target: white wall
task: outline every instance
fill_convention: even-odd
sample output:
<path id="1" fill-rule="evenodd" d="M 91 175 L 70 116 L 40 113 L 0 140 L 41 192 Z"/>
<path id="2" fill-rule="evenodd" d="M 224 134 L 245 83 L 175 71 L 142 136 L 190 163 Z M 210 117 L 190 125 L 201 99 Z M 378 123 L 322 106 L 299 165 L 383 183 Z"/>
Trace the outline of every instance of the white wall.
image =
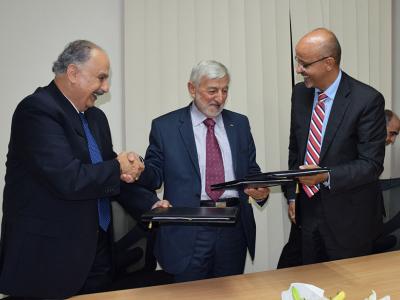
<path id="1" fill-rule="evenodd" d="M 112 85 L 110 95 L 99 99 L 99 105 L 106 113 L 110 123 L 114 143 L 114 147 L 117 152 L 124 149 L 125 143 L 125 131 L 124 92 L 123 75 L 124 71 L 123 52 L 123 24 L 124 20 L 123 5 L 124 0 L 71 0 L 67 1 L 55 0 L 0 0 L 0 86 L 2 94 L 1 99 L 0 122 L 2 126 L 0 132 L 0 192 L 4 186 L 5 162 L 12 114 L 18 102 L 25 96 L 31 93 L 39 86 L 47 85 L 53 77 L 51 70 L 52 63 L 68 42 L 77 39 L 88 39 L 102 46 L 110 55 L 112 72 L 111 81 Z M 393 12 L 395 45 L 394 56 L 400 49 L 400 24 L 399 20 L 400 12 L 400 6 L 393 1 Z M 393 83 L 393 109 L 400 114 L 400 102 L 395 100 L 400 96 L 400 87 Z M 392 175 L 399 176 L 400 151 L 396 150 L 394 160 L 395 166 L 392 170 Z M 398 82 L 400 77 L 400 60 L 394 58 L 395 82 Z M 142 128 L 127 128 L 127 132 L 132 129 L 132 135 L 137 130 L 147 130 L 148 124 Z M 140 138 L 138 150 L 142 150 L 147 141 Z M 186 70 L 180 78 L 185 82 L 190 70 Z M 260 225 L 258 235 L 267 235 L 267 230 L 260 229 Z M 230 5 L 242 2 L 229 0 Z M 263 6 L 271 2 L 260 0 Z M 137 111 L 132 111 L 132 118 L 136 117 Z M 256 213 L 265 216 L 265 210 Z M 271 225 L 268 234 L 274 234 Z M 253 128 L 253 132 L 262 131 L 261 129 Z M 135 150 L 135 143 L 128 145 Z M 185 101 L 185 99 L 176 99 L 176 101 Z M 398 149 L 400 143 L 392 149 Z M 263 267 L 266 263 L 259 262 Z M 272 167 L 266 162 L 266 167 Z M 273 261 L 277 258 L 275 252 Z M 290 99 L 282 99 L 283 102 Z M 266 22 L 271 18 L 266 18 Z"/>
<path id="2" fill-rule="evenodd" d="M 0 122 L 1 126 L 0 137 L 0 185 L 1 195 L 4 187 L 5 163 L 10 131 L 11 120 L 13 111 L 20 100 L 27 95 L 32 93 L 37 87 L 46 85 L 54 78 L 51 70 L 52 64 L 68 42 L 78 39 L 88 39 L 102 46 L 110 56 L 111 64 L 111 91 L 109 95 L 101 98 L 98 105 L 104 110 L 110 123 L 115 150 L 120 151 L 123 147 L 122 128 L 123 124 L 122 101 L 123 94 L 122 67 L 122 0 L 71 0 L 67 1 L 55 0 L 0 0 L 0 79 L 1 97 Z"/>

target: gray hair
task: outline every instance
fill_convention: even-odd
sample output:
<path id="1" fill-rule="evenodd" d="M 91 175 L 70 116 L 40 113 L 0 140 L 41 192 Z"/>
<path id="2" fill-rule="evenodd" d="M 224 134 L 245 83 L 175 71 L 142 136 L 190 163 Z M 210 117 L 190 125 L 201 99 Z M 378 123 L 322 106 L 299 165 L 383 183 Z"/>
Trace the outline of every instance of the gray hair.
<path id="1" fill-rule="evenodd" d="M 85 40 L 77 40 L 68 44 L 63 51 L 58 57 L 58 58 L 53 64 L 52 70 L 56 75 L 60 74 L 64 74 L 70 64 L 75 64 L 79 65 L 87 62 L 90 58 L 92 49 L 98 49 L 103 50 L 99 46 L 89 41 Z"/>
<path id="2" fill-rule="evenodd" d="M 197 65 L 193 67 L 190 77 L 190 80 L 194 85 L 199 86 L 201 80 L 204 76 L 210 79 L 218 79 L 222 78 L 226 76 L 230 77 L 229 73 L 227 69 L 222 63 L 212 60 L 202 60 L 204 61 L 200 61 Z"/>

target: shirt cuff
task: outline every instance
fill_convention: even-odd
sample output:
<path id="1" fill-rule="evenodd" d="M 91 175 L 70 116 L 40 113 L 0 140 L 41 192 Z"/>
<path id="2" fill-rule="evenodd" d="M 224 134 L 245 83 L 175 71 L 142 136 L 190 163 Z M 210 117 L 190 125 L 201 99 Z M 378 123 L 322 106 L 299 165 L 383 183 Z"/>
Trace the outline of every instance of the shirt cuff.
<path id="1" fill-rule="evenodd" d="M 323 186 L 329 188 L 330 190 L 330 174 L 328 171 L 328 179 L 321 184 L 325 185 Z"/>

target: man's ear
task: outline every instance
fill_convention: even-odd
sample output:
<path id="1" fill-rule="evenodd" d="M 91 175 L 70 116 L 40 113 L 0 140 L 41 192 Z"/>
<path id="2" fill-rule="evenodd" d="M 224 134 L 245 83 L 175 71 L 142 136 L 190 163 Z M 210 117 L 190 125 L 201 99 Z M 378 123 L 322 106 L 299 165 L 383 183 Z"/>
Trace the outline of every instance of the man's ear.
<path id="1" fill-rule="evenodd" d="M 334 58 L 332 57 L 328 57 L 326 60 L 327 70 L 330 71 L 333 69 L 334 69 L 334 67 L 336 63 Z"/>
<path id="2" fill-rule="evenodd" d="M 196 88 L 193 82 L 191 81 L 189 81 L 188 84 L 187 83 L 189 93 L 194 100 L 196 93 Z"/>
<path id="3" fill-rule="evenodd" d="M 77 80 L 77 76 L 79 71 L 78 67 L 74 64 L 69 64 L 66 71 L 67 78 L 68 78 L 70 82 L 75 83 Z"/>

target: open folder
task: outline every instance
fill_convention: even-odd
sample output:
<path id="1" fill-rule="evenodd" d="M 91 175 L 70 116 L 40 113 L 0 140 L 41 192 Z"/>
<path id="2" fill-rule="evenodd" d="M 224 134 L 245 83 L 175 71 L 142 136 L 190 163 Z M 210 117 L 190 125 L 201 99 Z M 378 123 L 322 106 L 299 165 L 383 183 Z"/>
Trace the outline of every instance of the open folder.
<path id="1" fill-rule="evenodd" d="M 241 179 L 220 183 L 211 185 L 211 190 L 228 189 L 236 189 L 246 187 L 254 188 L 259 187 L 267 187 L 287 184 L 288 183 L 296 182 L 298 177 L 305 176 L 309 176 L 328 172 L 331 170 L 328 168 L 317 168 L 313 169 L 305 169 L 280 171 L 263 173 L 249 175 Z"/>
<path id="2" fill-rule="evenodd" d="M 176 223 L 235 223 L 237 217 L 238 211 L 238 207 L 214 208 L 216 207 L 173 207 L 165 208 L 159 207 L 147 212 L 142 215 L 141 219 L 143 222 Z"/>

